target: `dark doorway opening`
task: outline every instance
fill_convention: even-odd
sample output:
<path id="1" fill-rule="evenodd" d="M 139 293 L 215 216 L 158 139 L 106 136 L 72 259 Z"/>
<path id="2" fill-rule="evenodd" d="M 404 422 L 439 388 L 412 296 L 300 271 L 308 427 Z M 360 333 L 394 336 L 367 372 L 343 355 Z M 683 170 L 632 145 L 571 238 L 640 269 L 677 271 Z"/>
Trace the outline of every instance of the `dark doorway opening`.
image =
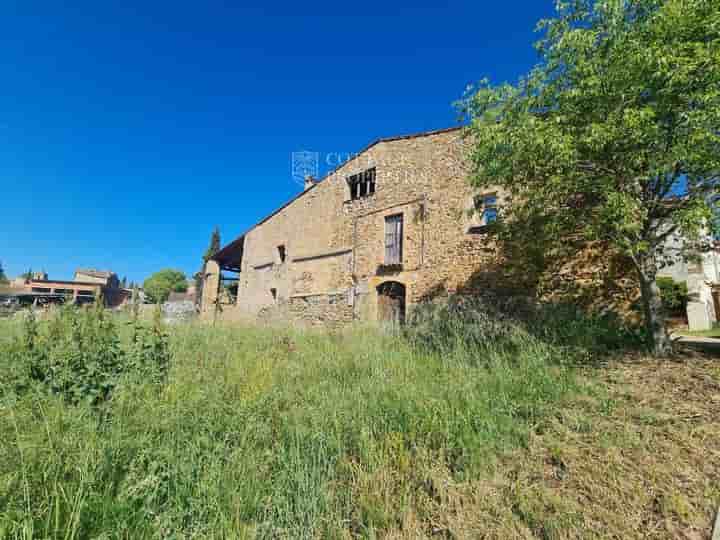
<path id="1" fill-rule="evenodd" d="M 395 325 L 400 325 L 405 322 L 406 306 L 406 287 L 402 283 L 391 281 L 383 283 L 377 287 L 378 299 L 378 317 L 381 322 L 388 323 Z"/>

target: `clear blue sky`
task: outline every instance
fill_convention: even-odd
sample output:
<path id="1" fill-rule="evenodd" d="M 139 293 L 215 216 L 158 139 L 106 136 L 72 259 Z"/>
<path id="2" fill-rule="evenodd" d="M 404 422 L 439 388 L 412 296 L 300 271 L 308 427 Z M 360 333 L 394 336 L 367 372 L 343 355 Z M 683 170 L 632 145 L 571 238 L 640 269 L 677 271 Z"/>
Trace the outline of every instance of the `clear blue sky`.
<path id="1" fill-rule="evenodd" d="M 458 120 L 451 103 L 461 96 L 466 86 L 486 76 L 493 82 L 514 81 L 536 62 L 534 25 L 538 19 L 552 14 L 552 0 L 440 3 L 404 2 L 266 2 L 251 6 L 243 2 L 108 1 L 38 2 L 30 0 L 5 2 L 0 20 L 0 203 L 0 258 L 9 276 L 43 268 L 56 278 L 70 278 L 75 267 L 107 268 L 138 282 L 164 266 L 195 272 L 214 225 L 221 226 L 223 245 L 299 191 L 291 176 L 290 153 L 308 149 L 324 155 L 356 152 L 375 138 L 451 126 Z"/>

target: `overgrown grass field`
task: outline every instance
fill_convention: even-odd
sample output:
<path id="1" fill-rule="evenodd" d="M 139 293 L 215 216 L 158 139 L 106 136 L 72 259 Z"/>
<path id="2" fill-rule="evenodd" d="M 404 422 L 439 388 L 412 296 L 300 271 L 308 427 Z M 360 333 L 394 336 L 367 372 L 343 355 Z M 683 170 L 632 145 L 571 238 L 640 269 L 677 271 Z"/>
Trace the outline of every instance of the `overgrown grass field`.
<path id="1" fill-rule="evenodd" d="M 587 356 L 518 327 L 491 330 L 480 343 L 455 338 L 427 345 L 427 335 L 401 337 L 362 327 L 336 333 L 195 325 L 139 328 L 131 321 L 65 313 L 63 323 L 0 321 L 2 411 L 0 416 L 0 538 L 421 538 L 606 537 L 608 530 L 618 537 L 644 536 L 636 527 L 647 515 L 685 530 L 705 530 L 712 504 L 700 501 L 720 493 L 700 476 L 685 472 L 685 488 L 668 487 L 659 518 L 637 486 L 595 478 L 584 493 L 560 495 L 553 485 L 580 478 L 568 464 L 579 441 L 601 432 L 598 452 L 647 444 L 612 424 L 619 400 L 591 374 L 600 368 L 577 367 L 577 360 Z M 599 508 L 607 495 L 639 511 L 632 518 L 610 517 Z M 97 363 L 87 352 L 99 338 L 118 353 Z M 610 462 L 593 456 L 599 471 Z M 715 434 L 713 422 L 701 433 Z M 706 472 L 717 472 L 718 459 Z M 28 332 L 37 334 L 28 345 Z"/>

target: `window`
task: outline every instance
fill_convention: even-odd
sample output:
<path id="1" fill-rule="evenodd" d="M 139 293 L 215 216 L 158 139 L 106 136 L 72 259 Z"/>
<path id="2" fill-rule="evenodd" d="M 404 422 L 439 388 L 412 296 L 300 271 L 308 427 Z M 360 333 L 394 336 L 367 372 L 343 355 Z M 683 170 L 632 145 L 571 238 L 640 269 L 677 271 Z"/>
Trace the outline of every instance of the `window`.
<path id="1" fill-rule="evenodd" d="M 74 293 L 73 289 L 65 289 L 59 288 L 54 290 L 54 293 L 57 294 L 69 295 L 73 295 Z"/>
<path id="2" fill-rule="evenodd" d="M 349 177 L 347 179 L 350 190 L 351 199 L 356 200 L 367 197 L 375 193 L 376 179 L 376 172 L 375 167 Z"/>
<path id="3" fill-rule="evenodd" d="M 497 200 L 497 196 L 494 194 L 479 195 L 475 199 L 475 208 L 481 215 L 483 225 L 488 225 L 497 221 L 498 217 Z"/>
<path id="4" fill-rule="evenodd" d="M 280 260 L 280 263 L 284 263 L 286 260 L 286 249 L 285 245 L 281 245 L 277 247 L 277 248 Z"/>
<path id="5" fill-rule="evenodd" d="M 483 218 L 486 225 L 496 222 L 498 217 L 497 202 L 497 198 L 494 194 L 492 195 L 487 195 L 483 197 Z"/>
<path id="6" fill-rule="evenodd" d="M 276 302 L 277 300 L 277 289 L 275 288 L 271 288 L 270 291 L 273 301 Z"/>
<path id="7" fill-rule="evenodd" d="M 32 287 L 32 292 L 39 293 L 50 293 L 51 291 L 51 289 L 49 288 L 37 287 Z"/>
<path id="8" fill-rule="evenodd" d="M 78 295 L 85 296 L 93 296 L 94 294 L 95 293 L 91 290 L 79 290 L 78 293 Z"/>
<path id="9" fill-rule="evenodd" d="M 403 234 L 403 214 L 396 215 L 385 217 L 385 264 L 402 264 Z"/>

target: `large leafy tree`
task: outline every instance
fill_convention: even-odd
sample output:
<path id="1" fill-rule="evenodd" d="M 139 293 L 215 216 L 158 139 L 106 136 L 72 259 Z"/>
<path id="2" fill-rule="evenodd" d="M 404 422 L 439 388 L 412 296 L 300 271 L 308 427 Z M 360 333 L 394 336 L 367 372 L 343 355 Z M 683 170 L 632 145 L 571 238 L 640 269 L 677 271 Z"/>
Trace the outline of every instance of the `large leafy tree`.
<path id="1" fill-rule="evenodd" d="M 556 18 L 541 21 L 539 28 L 544 34 L 537 46 L 542 61 L 515 85 L 490 86 L 486 80 L 468 93 L 463 103 L 471 119 L 473 182 L 480 188 L 499 187 L 508 197 L 503 211 L 506 223 L 532 223 L 538 238 L 555 239 L 571 234 L 602 241 L 625 254 L 632 262 L 641 292 L 646 326 L 657 356 L 671 351 L 656 278 L 659 269 L 668 262 L 667 239 L 672 234 L 683 234 L 686 246 L 702 249 L 702 241 L 707 239 L 720 178 L 720 0 L 558 0 Z"/>
<path id="2" fill-rule="evenodd" d="M 187 280 L 185 274 L 181 271 L 170 269 L 164 269 L 157 272 L 145 280 L 143 286 L 144 291 L 150 301 L 154 303 L 161 303 L 166 301 L 171 292 L 183 292 L 187 290 Z"/>

